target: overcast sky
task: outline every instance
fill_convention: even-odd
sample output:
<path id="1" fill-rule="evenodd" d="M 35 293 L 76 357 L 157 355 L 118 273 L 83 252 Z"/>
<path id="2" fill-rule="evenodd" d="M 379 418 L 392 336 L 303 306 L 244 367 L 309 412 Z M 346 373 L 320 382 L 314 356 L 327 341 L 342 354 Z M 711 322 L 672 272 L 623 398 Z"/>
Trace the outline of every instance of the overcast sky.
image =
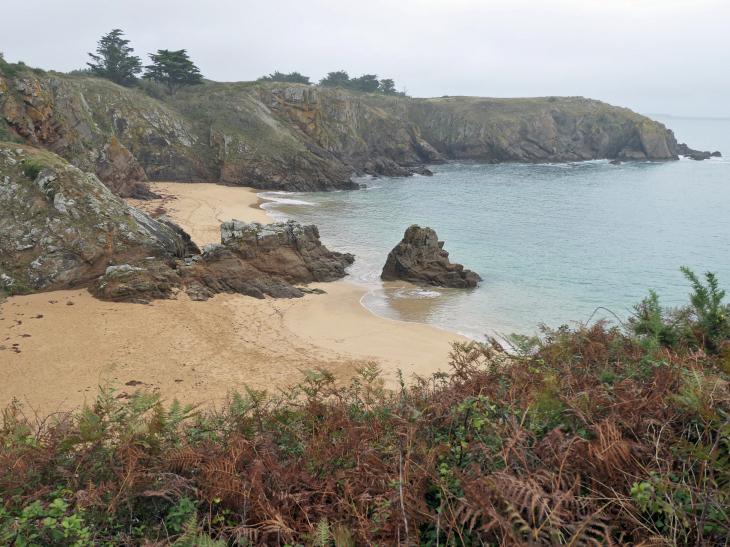
<path id="1" fill-rule="evenodd" d="M 329 71 L 347 70 L 352 77 L 369 72 L 394 79 L 398 88 L 418 97 L 457 95 L 505 97 L 580 95 L 627 107 L 642 113 L 664 113 L 679 116 L 730 117 L 730 0 L 301 0 L 36 0 L 32 2 L 9 2 L 1 9 L 0 48 L 9 62 L 23 61 L 32 66 L 63 71 L 84 67 L 100 36 L 115 28 L 123 29 L 136 53 L 148 62 L 146 54 L 161 49 L 186 49 L 205 77 L 220 81 L 250 80 L 274 71 L 298 71 L 317 81 Z"/>

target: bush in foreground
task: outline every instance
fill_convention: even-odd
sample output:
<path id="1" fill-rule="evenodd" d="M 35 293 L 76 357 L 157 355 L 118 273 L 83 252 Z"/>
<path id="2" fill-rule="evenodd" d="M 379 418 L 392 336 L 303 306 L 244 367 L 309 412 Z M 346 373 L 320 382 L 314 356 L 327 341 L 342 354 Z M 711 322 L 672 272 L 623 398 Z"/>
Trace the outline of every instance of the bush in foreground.
<path id="1" fill-rule="evenodd" d="M 727 339 L 714 339 L 718 351 L 709 351 L 701 337 L 690 345 L 646 344 L 646 337 L 602 323 L 543 331 L 543 337 L 516 354 L 504 352 L 498 343 L 454 345 L 448 374 L 439 374 L 387 391 L 376 365 L 365 366 L 346 387 L 325 371 L 307 371 L 301 383 L 274 396 L 247 388 L 244 394 L 232 393 L 222 409 L 202 411 L 174 403 L 164 406 L 158 396 L 139 392 L 128 399 L 119 398 L 112 385 L 102 385 L 96 404 L 75 415 L 29 418 L 17 403 L 4 410 L 0 454 L 0 543 L 16 545 L 380 545 L 725 545 L 730 532 L 730 345 Z"/>

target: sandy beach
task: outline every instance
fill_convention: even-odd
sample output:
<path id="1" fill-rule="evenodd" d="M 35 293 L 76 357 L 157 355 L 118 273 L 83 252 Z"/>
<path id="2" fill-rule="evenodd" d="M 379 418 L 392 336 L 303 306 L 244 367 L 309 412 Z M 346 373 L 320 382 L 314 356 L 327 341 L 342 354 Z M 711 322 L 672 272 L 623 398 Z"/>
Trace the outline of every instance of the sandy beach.
<path id="1" fill-rule="evenodd" d="M 377 317 L 358 302 L 371 289 L 342 281 L 311 285 L 325 290 L 327 294 L 307 295 L 300 299 L 257 299 L 239 295 L 218 295 L 206 302 L 193 302 L 182 293 L 176 300 L 155 301 L 152 305 L 107 303 L 94 299 L 85 289 L 12 297 L 0 306 L 0 362 L 4 378 L 0 386 L 0 403 L 7 404 L 14 398 L 42 411 L 70 410 L 94 399 L 101 378 L 112 380 L 122 398 L 140 388 L 161 392 L 166 399 L 176 398 L 185 403 L 219 403 L 232 390 L 242 390 L 244 385 L 271 391 L 300 381 L 302 369 L 326 368 L 345 380 L 351 378 L 354 368 L 366 362 L 378 362 L 391 381 L 399 368 L 407 378 L 414 374 L 427 375 L 446 368 L 451 342 L 468 340 L 456 334 L 425 325 L 397 322 Z M 274 221 L 259 208 L 255 189 L 204 184 L 152 183 L 152 190 L 166 197 L 160 201 L 130 203 L 151 212 L 164 207 L 165 213 L 188 230 L 198 245 L 219 241 L 219 223 L 231 219 L 266 222 Z"/>

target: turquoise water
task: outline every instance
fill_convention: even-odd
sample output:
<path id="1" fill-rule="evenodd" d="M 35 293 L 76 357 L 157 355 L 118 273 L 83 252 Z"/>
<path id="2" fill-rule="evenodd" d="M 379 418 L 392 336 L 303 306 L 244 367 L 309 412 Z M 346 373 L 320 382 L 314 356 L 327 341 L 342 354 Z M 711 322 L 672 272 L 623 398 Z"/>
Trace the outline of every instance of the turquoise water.
<path id="1" fill-rule="evenodd" d="M 632 305 L 654 288 L 665 306 L 684 304 L 689 289 L 678 268 L 685 265 L 699 272 L 716 271 L 723 286 L 730 289 L 730 157 L 700 162 L 628 163 L 616 167 L 603 160 L 569 165 L 479 164 L 434 165 L 435 176 L 370 180 L 362 179 L 370 188 L 352 192 L 292 194 L 270 193 L 260 194 L 278 202 L 266 205 L 271 215 L 318 225 L 323 242 L 331 249 L 355 253 L 356 258 L 349 280 L 375 286 L 361 302 L 376 314 L 393 319 L 431 324 L 473 337 L 510 332 L 534 333 L 541 322 L 554 327 L 574 321 L 586 321 L 600 305 L 625 320 Z M 453 261 L 478 272 L 485 281 L 475 290 L 379 288 L 379 275 L 389 251 L 400 241 L 406 228 L 414 223 L 434 228 Z M 730 156 L 730 121 L 668 120 L 680 139 L 698 148 L 718 150 Z"/>

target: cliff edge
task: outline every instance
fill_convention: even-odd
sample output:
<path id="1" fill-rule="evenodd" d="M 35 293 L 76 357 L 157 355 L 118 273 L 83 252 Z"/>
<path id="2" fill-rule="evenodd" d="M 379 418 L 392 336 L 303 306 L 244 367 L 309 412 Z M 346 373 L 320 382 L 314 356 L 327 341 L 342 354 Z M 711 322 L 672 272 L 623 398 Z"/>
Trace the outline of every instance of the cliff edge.
<path id="1" fill-rule="evenodd" d="M 679 143 L 666 126 L 626 109 L 579 97 L 551 97 L 527 99 L 498 99 L 463 97 L 416 99 L 335 88 L 269 82 L 207 83 L 182 91 L 174 102 L 155 88 L 126 88 L 98 78 L 51 73 L 41 74 L 26 68 L 10 76 L 0 74 L 0 134 L 58 154 L 75 167 L 97 175 L 117 196 L 152 199 L 148 181 L 206 182 L 285 191 L 322 191 L 358 189 L 352 175 L 403 176 L 432 173 L 423 166 L 457 160 L 532 162 L 563 162 L 599 159 L 640 160 L 674 160 L 681 154 L 700 159 L 704 156 Z"/>
<path id="2" fill-rule="evenodd" d="M 625 108 L 616 107 L 600 101 L 576 97 L 552 97 L 507 99 L 464 97 L 444 97 L 429 99 L 416 99 L 408 102 L 408 118 L 420 127 L 423 138 L 441 154 L 449 159 L 497 162 L 567 162 L 600 159 L 639 160 L 677 160 L 680 153 L 694 152 L 685 145 L 678 144 L 673 132 L 660 123 Z"/>

